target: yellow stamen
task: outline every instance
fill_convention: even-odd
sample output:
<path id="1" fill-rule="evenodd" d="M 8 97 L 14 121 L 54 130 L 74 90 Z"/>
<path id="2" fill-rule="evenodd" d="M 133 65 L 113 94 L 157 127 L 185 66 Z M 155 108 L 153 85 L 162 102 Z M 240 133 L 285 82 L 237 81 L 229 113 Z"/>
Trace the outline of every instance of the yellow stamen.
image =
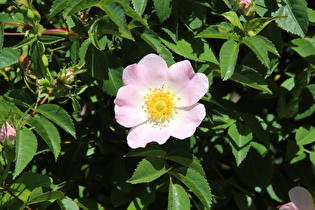
<path id="1" fill-rule="evenodd" d="M 150 121 L 156 124 L 162 123 L 169 120 L 173 117 L 176 108 L 175 103 L 181 99 L 177 98 L 175 94 L 169 91 L 170 87 L 171 86 L 167 86 L 167 90 L 163 84 L 161 88 L 155 88 L 153 89 L 149 88 L 150 93 L 146 94 L 146 96 L 144 96 L 146 108 L 146 111 L 150 117 Z"/>

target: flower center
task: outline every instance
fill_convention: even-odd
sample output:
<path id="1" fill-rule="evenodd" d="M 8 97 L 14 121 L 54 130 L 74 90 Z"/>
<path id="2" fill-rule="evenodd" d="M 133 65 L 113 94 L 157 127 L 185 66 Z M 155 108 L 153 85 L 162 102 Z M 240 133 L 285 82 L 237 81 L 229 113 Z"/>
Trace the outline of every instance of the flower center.
<path id="1" fill-rule="evenodd" d="M 153 89 L 149 88 L 150 93 L 149 93 L 144 96 L 146 108 L 146 111 L 149 115 L 151 120 L 155 123 L 163 123 L 163 122 L 168 120 L 173 117 L 174 111 L 174 109 L 176 109 L 175 103 L 181 99 L 177 98 L 175 94 L 169 91 L 170 87 L 170 86 L 165 87 L 163 84 L 161 88 L 155 88 Z"/>

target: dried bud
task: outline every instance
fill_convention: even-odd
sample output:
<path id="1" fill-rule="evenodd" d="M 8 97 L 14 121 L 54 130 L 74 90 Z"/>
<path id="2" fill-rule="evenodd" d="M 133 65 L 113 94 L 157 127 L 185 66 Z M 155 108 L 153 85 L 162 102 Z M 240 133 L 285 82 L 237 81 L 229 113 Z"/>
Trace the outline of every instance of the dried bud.
<path id="1" fill-rule="evenodd" d="M 15 145 L 15 140 L 16 130 L 7 122 L 5 122 L 2 126 L 1 130 L 0 131 L 0 141 L 3 142 L 7 139 L 9 139 L 13 145 L 14 143 Z"/>

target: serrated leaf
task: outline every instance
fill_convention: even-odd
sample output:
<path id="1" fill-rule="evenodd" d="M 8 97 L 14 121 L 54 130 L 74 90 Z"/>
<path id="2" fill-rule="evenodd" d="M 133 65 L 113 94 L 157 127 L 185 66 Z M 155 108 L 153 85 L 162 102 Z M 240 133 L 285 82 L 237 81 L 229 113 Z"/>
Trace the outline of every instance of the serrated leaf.
<path id="1" fill-rule="evenodd" d="M 230 142 L 232 149 L 233 154 L 236 160 L 237 165 L 240 165 L 247 155 L 248 152 L 250 148 L 250 143 L 253 137 L 251 132 L 248 126 L 240 124 L 232 124 L 228 130 L 228 135 L 230 136 L 233 141 Z"/>
<path id="2" fill-rule="evenodd" d="M 68 209 L 74 210 L 78 210 L 80 209 L 77 204 L 77 203 L 67 196 L 68 197 L 66 197 L 62 199 L 58 202 L 61 209 L 62 210 L 70 210 Z"/>
<path id="3" fill-rule="evenodd" d="M 199 173 L 203 176 L 205 177 L 206 176 L 202 166 L 200 163 L 200 162 L 197 157 L 196 157 L 186 150 L 181 149 L 177 149 L 168 153 L 165 157 L 168 160 L 170 160 L 180 164 L 195 171 Z"/>
<path id="4" fill-rule="evenodd" d="M 56 161 L 58 157 L 60 152 L 61 146 L 61 141 L 59 133 L 57 129 L 52 123 L 48 121 L 43 118 L 30 118 L 26 120 L 26 122 L 27 124 L 34 128 L 35 131 L 41 136 L 48 146 L 52 152 L 54 156 L 54 157 Z"/>
<path id="5" fill-rule="evenodd" d="M 70 0 L 55 0 L 54 2 L 53 0 L 52 8 L 51 6 L 49 18 L 51 19 L 53 17 L 59 13 L 63 10 L 65 9 L 68 4 Z"/>
<path id="6" fill-rule="evenodd" d="M 167 39 L 162 38 L 164 37 L 160 37 L 162 42 L 171 50 L 180 55 L 185 57 L 186 58 L 197 61 L 202 62 L 211 62 L 217 64 L 218 64 L 218 62 L 211 48 L 211 47 L 205 40 L 201 39 L 194 39 L 191 34 L 184 32 L 183 32 L 181 38 L 176 42 L 170 41 Z"/>
<path id="7" fill-rule="evenodd" d="M 17 107 L 12 103 L 8 102 L 4 100 L 0 97 L 0 120 L 4 120 L 3 121 L 7 120 L 9 116 L 13 116 L 16 118 L 14 119 L 21 120 L 19 119 L 23 116 L 23 112 Z"/>
<path id="8" fill-rule="evenodd" d="M 255 36 L 258 37 L 264 41 L 266 45 L 267 50 L 277 56 L 280 57 L 280 55 L 277 50 L 274 44 L 267 38 L 263 36 Z"/>
<path id="9" fill-rule="evenodd" d="M 243 66 L 242 69 L 242 71 L 238 70 L 234 72 L 234 73 L 230 79 L 234 81 L 250 87 L 253 88 L 263 91 L 263 92 L 272 93 L 263 77 L 258 73 L 250 68 L 245 66 Z"/>
<path id="10" fill-rule="evenodd" d="M 147 183 L 152 181 L 155 180 L 163 175 L 168 172 L 169 168 L 169 167 L 166 161 L 161 158 L 152 156 L 151 156 L 141 160 L 134 172 L 134 173 L 131 178 L 126 181 L 132 184 Z"/>
<path id="11" fill-rule="evenodd" d="M 169 185 L 168 198 L 168 210 L 189 210 L 190 208 L 190 201 L 187 193 L 183 187 L 177 184 L 170 183 Z"/>
<path id="12" fill-rule="evenodd" d="M 220 24 L 212 26 L 211 26 L 207 28 L 196 36 L 196 38 L 210 38 L 225 39 L 239 41 L 245 34 L 239 29 L 237 30 L 238 27 L 235 26 L 229 23 L 220 23 Z"/>
<path id="13" fill-rule="evenodd" d="M 296 38 L 298 39 L 293 39 L 290 44 L 291 44 L 291 48 L 295 51 L 302 57 L 309 62 L 315 65 L 315 38 L 307 38 L 301 39 L 303 38 Z"/>
<path id="14" fill-rule="evenodd" d="M 255 36 L 256 37 L 246 37 L 243 39 L 243 43 L 249 47 L 255 54 L 258 59 L 264 66 L 269 67 L 270 65 L 270 60 L 268 56 L 268 52 L 267 47 L 264 40 L 259 37 Z"/>
<path id="15" fill-rule="evenodd" d="M 234 25 L 243 30 L 243 26 L 240 21 L 237 15 L 234 11 L 228 11 L 230 12 L 226 12 L 221 15 L 223 16 L 227 19 Z"/>
<path id="16" fill-rule="evenodd" d="M 65 8 L 63 16 L 64 15 L 65 17 L 73 14 L 84 9 L 92 7 L 98 5 L 99 1 L 100 0 L 67 0 L 68 2 L 68 3 Z"/>
<path id="17" fill-rule="evenodd" d="M 0 53 L 0 69 L 7 67 L 14 64 L 18 62 L 18 57 L 19 57 L 21 53 L 19 49 L 6 48 L 2 48 L 1 52 Z"/>
<path id="18" fill-rule="evenodd" d="M 162 22 L 163 22 L 170 17 L 172 10 L 172 0 L 153 0 L 155 10 L 158 17 L 161 23 Z"/>
<path id="19" fill-rule="evenodd" d="M 32 43 L 37 40 L 37 36 L 32 36 L 30 37 L 29 37 L 23 40 L 23 41 L 12 47 L 12 49 L 17 49 L 22 47 L 26 45 L 30 45 Z"/>
<path id="20" fill-rule="evenodd" d="M 303 125 L 305 126 L 300 126 L 295 135 L 296 141 L 298 145 L 304 145 L 309 144 L 315 142 L 315 128 L 313 126 Z"/>
<path id="21" fill-rule="evenodd" d="M 67 112 L 61 107 L 57 105 L 53 104 L 44 104 L 40 106 L 39 106 L 37 110 L 37 113 L 39 113 L 46 117 L 48 119 L 55 123 L 68 133 L 72 135 L 75 139 L 76 137 L 75 130 L 73 122 L 71 118 Z"/>
<path id="22" fill-rule="evenodd" d="M 262 30 L 271 22 L 277 19 L 283 18 L 285 17 L 276 17 L 272 18 L 266 17 L 262 17 L 260 18 L 255 18 L 248 21 L 246 23 L 244 27 L 244 29 L 250 36 L 254 36 L 256 35 Z"/>
<path id="23" fill-rule="evenodd" d="M 208 183 L 206 179 L 200 174 L 193 170 L 185 168 L 176 168 L 172 170 L 171 169 L 170 174 L 175 177 L 187 186 L 189 189 L 191 191 L 196 195 L 203 204 L 205 208 L 206 209 L 210 209 L 212 197 L 210 188 Z"/>
<path id="24" fill-rule="evenodd" d="M 132 0 L 132 3 L 135 10 L 139 15 L 142 15 L 146 7 L 147 3 L 148 0 L 140 0 L 142 1 L 136 0 Z"/>
<path id="25" fill-rule="evenodd" d="M 285 18 L 275 20 L 279 27 L 280 27 L 284 30 L 294 34 L 296 34 L 300 36 L 305 36 L 307 32 L 309 23 L 308 21 L 308 17 L 307 6 L 305 0 L 285 0 L 286 4 L 285 5 L 281 5 L 279 9 L 274 13 L 273 14 L 274 18 L 276 16 L 288 16 Z"/>
<path id="26" fill-rule="evenodd" d="M 33 203 L 47 202 L 45 201 L 53 202 L 58 199 L 60 199 L 64 197 L 64 196 L 63 192 L 59 191 L 50 191 L 43 193 L 29 200 L 26 204 L 26 205 L 35 204 Z"/>
<path id="27" fill-rule="evenodd" d="M 26 128 L 23 128 L 17 132 L 16 141 L 16 159 L 15 168 L 13 174 L 14 178 L 18 176 L 32 159 L 35 156 L 37 148 L 37 141 L 36 137 L 31 131 Z"/>
<path id="28" fill-rule="evenodd" d="M 224 79 L 222 80 L 226 80 L 228 79 L 233 75 L 237 60 L 239 51 L 239 44 L 232 40 L 227 40 L 222 46 L 220 50 L 220 59 L 221 77 Z"/>
<path id="29" fill-rule="evenodd" d="M 137 21 L 141 23 L 141 24 L 147 28 L 149 28 L 147 21 L 141 17 L 142 16 L 138 13 L 127 4 L 119 0 L 115 0 L 119 2 L 119 4 L 123 6 L 125 14 L 130 17 L 135 21 Z M 143 1 L 138 1 L 140 4 L 140 2 L 142 3 L 148 1 L 146 0 L 141 0 Z"/>
<path id="30" fill-rule="evenodd" d="M 121 36 L 123 37 L 131 40 L 134 41 L 134 39 L 128 28 L 126 21 L 124 9 L 118 2 L 112 2 L 109 4 L 105 2 L 100 2 L 99 7 L 104 10 L 111 20 L 118 26 L 120 31 L 122 32 Z"/>

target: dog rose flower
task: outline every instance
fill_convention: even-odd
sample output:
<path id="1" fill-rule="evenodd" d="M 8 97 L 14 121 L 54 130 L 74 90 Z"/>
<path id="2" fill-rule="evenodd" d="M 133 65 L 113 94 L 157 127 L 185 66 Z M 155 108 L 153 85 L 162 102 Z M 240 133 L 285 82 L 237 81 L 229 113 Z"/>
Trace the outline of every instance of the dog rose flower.
<path id="1" fill-rule="evenodd" d="M 206 114 L 204 105 L 197 103 L 199 99 L 203 97 L 208 90 L 209 83 L 205 74 L 199 73 L 195 73 L 189 61 L 185 60 L 174 64 L 168 68 L 167 64 L 160 56 L 153 54 L 149 54 L 143 58 L 136 64 L 132 64 L 126 67 L 123 72 L 123 78 L 124 86 L 119 89 L 115 101 L 115 117 L 118 123 L 123 126 L 131 129 L 127 137 L 128 145 L 132 148 L 145 147 L 148 142 L 156 142 L 160 144 L 165 143 L 170 136 L 180 139 L 184 139 L 194 134 L 196 127 L 200 125 Z"/>
<path id="2" fill-rule="evenodd" d="M 16 134 L 16 130 L 7 122 L 5 122 L 2 126 L 2 127 L 0 131 L 0 141 L 3 142 L 4 142 L 7 137 L 12 143 L 13 144 L 15 143 L 14 139 Z"/>
<path id="3" fill-rule="evenodd" d="M 289 192 L 289 197 L 291 201 L 291 202 L 285 204 L 281 206 L 279 210 L 315 210 L 315 207 L 314 202 L 312 196 L 305 188 L 301 187 L 293 187 Z"/>

